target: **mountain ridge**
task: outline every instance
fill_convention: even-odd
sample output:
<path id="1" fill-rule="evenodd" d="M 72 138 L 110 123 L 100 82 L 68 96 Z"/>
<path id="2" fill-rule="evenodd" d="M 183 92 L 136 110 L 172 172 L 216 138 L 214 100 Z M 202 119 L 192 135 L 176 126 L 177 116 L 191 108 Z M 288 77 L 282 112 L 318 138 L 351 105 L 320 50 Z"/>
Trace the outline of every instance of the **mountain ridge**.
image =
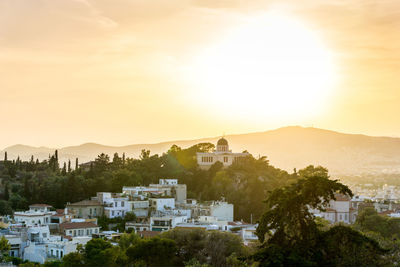
<path id="1" fill-rule="evenodd" d="M 246 150 L 256 156 L 260 155 L 267 156 L 272 165 L 290 171 L 295 168 L 299 169 L 311 164 L 316 165 L 321 165 L 328 168 L 332 174 L 339 174 L 386 173 L 400 173 L 400 138 L 380 136 L 370 136 L 362 134 L 351 134 L 311 127 L 289 126 L 272 130 L 250 133 L 225 135 L 233 152 L 240 152 Z M 121 154 L 125 152 L 127 157 L 138 157 L 142 149 L 150 150 L 152 154 L 161 154 L 169 149 L 174 144 L 184 148 L 202 142 L 211 142 L 215 144 L 220 137 L 209 137 L 196 139 L 168 141 L 150 144 L 135 144 L 120 146 L 110 146 L 90 142 L 75 146 L 69 146 L 58 149 L 60 161 L 65 161 L 78 159 L 82 163 L 92 160 L 102 152 L 111 155 L 117 152 Z M 9 159 L 19 157 L 26 160 L 33 156 L 42 160 L 47 158 L 57 148 L 43 147 L 37 147 L 18 144 L 3 149 L 0 153 L 7 151 Z"/>

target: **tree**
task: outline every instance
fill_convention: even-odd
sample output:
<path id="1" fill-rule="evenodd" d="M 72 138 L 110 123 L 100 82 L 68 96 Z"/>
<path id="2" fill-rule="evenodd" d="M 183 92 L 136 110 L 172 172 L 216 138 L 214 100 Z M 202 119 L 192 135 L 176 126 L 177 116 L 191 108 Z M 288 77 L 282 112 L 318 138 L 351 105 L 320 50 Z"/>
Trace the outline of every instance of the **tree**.
<path id="1" fill-rule="evenodd" d="M 216 231 L 206 231 L 203 229 L 174 229 L 162 234 L 162 237 L 174 240 L 178 249 L 178 257 L 184 262 L 188 262 L 194 259 L 203 264 L 209 264 L 213 266 L 229 266 L 226 260 L 230 255 L 241 256 L 245 256 L 246 254 L 241 238 L 235 234 Z"/>
<path id="2" fill-rule="evenodd" d="M 125 214 L 124 221 L 127 222 L 135 222 L 136 220 L 136 216 L 134 212 L 128 212 Z"/>
<path id="3" fill-rule="evenodd" d="M 4 156 L 4 162 L 7 162 L 8 158 L 7 151 L 5 151 Z"/>
<path id="4" fill-rule="evenodd" d="M 76 158 L 75 163 L 75 170 L 78 170 L 79 166 L 79 162 L 78 158 Z"/>
<path id="5" fill-rule="evenodd" d="M 328 230 L 321 230 L 310 210 L 313 209 L 324 210 L 330 200 L 335 199 L 335 193 L 340 193 L 345 195 L 352 196 L 350 189 L 336 180 L 330 180 L 326 168 L 309 166 L 305 169 L 299 171 L 299 178 L 296 183 L 274 190 L 265 201 L 268 209 L 263 215 L 259 223 L 256 233 L 262 245 L 261 249 L 252 257 L 263 266 L 364 266 L 377 266 L 382 262 L 385 251 L 375 241 L 348 227 L 344 226 L 333 227 Z"/>
<path id="6" fill-rule="evenodd" d="M 110 160 L 108 155 L 103 153 L 102 153 L 95 159 L 94 166 L 93 165 L 94 170 L 98 175 L 106 170 L 107 170 L 109 163 Z"/>
<path id="7" fill-rule="evenodd" d="M 66 175 L 67 171 L 67 167 L 66 162 L 64 162 L 61 174 L 64 176 Z"/>
<path id="8" fill-rule="evenodd" d="M 182 260 L 186 262 L 192 259 L 196 259 L 202 263 L 207 263 L 207 256 L 205 252 L 206 245 L 208 237 L 208 233 L 203 229 L 179 229 L 177 228 L 163 233 L 162 237 L 169 239 L 174 240 L 178 249 L 178 255 Z"/>
<path id="9" fill-rule="evenodd" d="M 387 266 L 385 260 L 382 256 L 386 254 L 388 251 L 380 247 L 377 242 L 361 233 L 343 225 L 333 227 L 329 230 L 321 234 L 319 247 L 321 250 L 324 256 L 321 260 L 325 266 Z"/>
<path id="10" fill-rule="evenodd" d="M 70 173 L 72 169 L 71 168 L 71 160 L 69 159 L 68 161 L 68 165 L 67 172 Z"/>
<path id="11" fill-rule="evenodd" d="M 10 196 L 9 195 L 9 190 L 8 183 L 6 183 L 4 189 L 4 200 L 8 201 Z"/>
<path id="12" fill-rule="evenodd" d="M 142 262 L 146 263 L 148 267 L 167 266 L 174 266 L 174 262 L 176 259 L 175 255 L 177 250 L 176 243 L 172 240 L 163 238 L 159 238 L 155 238 L 147 239 L 142 239 L 134 245 L 129 247 L 126 252 L 127 257 L 128 255 L 129 262 L 133 263 L 138 262 Z"/>
<path id="13" fill-rule="evenodd" d="M 61 267 L 71 267 L 80 266 L 84 266 L 84 258 L 82 254 L 78 252 L 73 252 L 68 254 L 63 257 Z"/>
<path id="14" fill-rule="evenodd" d="M 3 259 L 5 255 L 6 256 L 8 252 L 11 248 L 11 246 L 7 239 L 3 236 L 1 236 L 0 241 L 0 252 L 1 256 L 0 254 L 1 259 Z"/>
<path id="15" fill-rule="evenodd" d="M 2 200 L 0 200 L 0 215 L 11 215 L 13 212 L 11 206 L 10 206 L 8 201 Z"/>
<path id="16" fill-rule="evenodd" d="M 340 193 L 346 195 L 352 196 L 351 190 L 346 186 L 340 183 L 336 180 L 330 180 L 326 169 L 321 167 L 314 168 L 310 166 L 299 172 L 301 178 L 295 183 L 285 187 L 276 189 L 271 193 L 265 202 L 269 210 L 263 214 L 256 232 L 259 239 L 263 244 L 266 234 L 275 231 L 269 242 L 284 244 L 290 244 L 308 242 L 315 237 L 316 225 L 313 214 L 311 213 L 310 208 L 314 209 L 323 210 L 328 205 L 330 200 L 335 199 L 335 193 Z"/>
<path id="17" fill-rule="evenodd" d="M 150 158 L 150 150 L 148 150 L 142 149 L 141 151 L 141 155 L 139 156 L 141 160 L 142 160 Z"/>
<path id="18" fill-rule="evenodd" d="M 110 242 L 97 238 L 96 238 L 89 241 L 86 245 L 84 251 L 84 255 L 85 261 L 88 266 L 105 266 L 103 267 L 115 266 L 117 259 L 119 255 L 119 248 L 113 246 Z"/>
<path id="19" fill-rule="evenodd" d="M 133 231 L 132 233 L 128 234 L 123 234 L 120 238 L 119 242 L 118 243 L 122 250 L 126 250 L 129 247 L 136 244 L 140 239 Z"/>
<path id="20" fill-rule="evenodd" d="M 123 164 L 122 162 L 124 161 L 119 157 L 118 153 L 114 153 L 112 163 L 114 169 L 116 169 L 120 168 Z"/>

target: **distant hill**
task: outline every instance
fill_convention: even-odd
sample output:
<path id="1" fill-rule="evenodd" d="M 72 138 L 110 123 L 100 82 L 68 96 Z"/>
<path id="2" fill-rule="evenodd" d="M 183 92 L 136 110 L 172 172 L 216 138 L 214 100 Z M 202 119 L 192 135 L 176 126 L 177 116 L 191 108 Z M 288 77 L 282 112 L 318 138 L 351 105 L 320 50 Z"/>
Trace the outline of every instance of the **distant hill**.
<path id="1" fill-rule="evenodd" d="M 354 134 L 347 134 L 315 128 L 307 128 L 292 126 L 264 132 L 230 135 L 224 137 L 229 141 L 230 147 L 234 152 L 250 151 L 255 157 L 266 154 L 272 165 L 291 171 L 295 168 L 299 169 L 311 164 L 326 166 L 332 174 L 353 174 L 389 172 L 400 173 L 400 138 L 376 137 Z M 149 149 L 152 154 L 165 152 L 174 144 L 184 148 L 202 142 L 209 142 L 216 143 L 218 137 L 193 140 L 164 142 L 155 144 L 140 144 L 116 147 L 90 143 L 58 149 L 60 159 L 65 161 L 69 159 L 73 162 L 78 156 L 80 163 L 92 160 L 101 153 L 105 153 L 111 155 L 117 151 L 121 155 L 124 151 L 128 157 L 138 157 L 142 149 Z M 55 148 L 35 147 L 20 145 L 14 145 L 3 150 L 2 154 L 7 150 L 9 158 L 15 158 L 19 155 L 23 159 L 29 159 L 31 155 L 40 159 L 48 158 L 49 154 L 54 152 Z M 4 156 L 0 155 L 0 160 Z"/>

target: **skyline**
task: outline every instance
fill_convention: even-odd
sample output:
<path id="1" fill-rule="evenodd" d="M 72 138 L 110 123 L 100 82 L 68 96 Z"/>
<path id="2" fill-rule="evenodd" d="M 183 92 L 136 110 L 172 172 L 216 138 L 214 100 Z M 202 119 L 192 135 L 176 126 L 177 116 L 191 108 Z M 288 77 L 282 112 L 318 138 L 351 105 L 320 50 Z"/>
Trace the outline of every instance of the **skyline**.
<path id="1" fill-rule="evenodd" d="M 311 126 L 348 133 L 400 137 L 400 126 L 398 122 L 400 91 L 398 87 L 400 80 L 400 19 L 396 12 L 400 7 L 400 3 L 395 1 L 329 1 L 305 0 L 300 4 L 295 1 L 254 1 L 247 3 L 240 1 L 155 1 L 151 2 L 117 0 L 112 3 L 102 0 L 50 1 L 5 0 L 0 3 L 0 97 L 0 112 L 4 115 L 1 120 L 0 149 L 16 144 L 53 147 L 62 147 L 90 142 L 108 145 L 122 145 L 158 142 L 264 131 L 290 125 Z M 263 53 L 253 70 L 243 74 L 243 78 L 238 80 L 235 71 L 246 71 L 245 67 L 229 69 L 232 53 L 239 50 L 239 62 L 247 63 L 247 53 L 259 35 L 261 47 L 271 43 L 269 37 L 274 35 L 274 25 L 283 31 L 288 51 L 308 54 L 308 50 L 296 50 L 299 46 L 290 39 L 295 36 L 308 37 L 297 43 L 318 48 L 324 55 L 333 67 L 325 67 L 323 75 L 331 71 L 335 81 L 322 87 L 328 91 L 314 100 L 315 91 L 305 91 L 310 80 L 287 87 L 288 91 L 275 89 L 287 76 L 275 80 L 264 79 L 264 73 L 271 65 L 265 64 L 272 55 Z M 278 14 L 278 20 L 272 20 L 272 27 L 259 28 L 246 24 L 251 19 L 259 17 L 268 21 L 272 14 Z M 304 60 L 300 58 L 290 71 L 296 77 L 301 76 Z M 322 62 L 316 61 L 315 65 L 307 66 L 311 78 Z M 296 58 L 296 55 L 286 58 L 284 49 L 277 62 Z M 260 46 L 250 58 L 251 64 L 260 54 Z M 270 72 L 270 78 L 285 74 L 284 72 Z M 279 45 L 268 47 L 273 54 Z M 204 56 L 205 60 L 199 63 L 195 57 Z M 254 75 L 256 79 L 254 84 L 248 81 Z M 215 67 L 210 75 L 208 66 Z M 292 88 L 298 85 L 300 94 Z M 243 36 L 247 42 L 239 43 Z M 231 90 L 236 85 L 242 86 Z"/>

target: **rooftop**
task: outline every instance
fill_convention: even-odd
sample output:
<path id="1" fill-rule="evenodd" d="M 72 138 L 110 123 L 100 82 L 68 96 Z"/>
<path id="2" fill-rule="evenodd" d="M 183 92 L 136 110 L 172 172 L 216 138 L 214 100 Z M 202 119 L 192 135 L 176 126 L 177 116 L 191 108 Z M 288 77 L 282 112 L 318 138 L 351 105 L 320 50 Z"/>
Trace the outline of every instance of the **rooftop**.
<path id="1" fill-rule="evenodd" d="M 99 227 L 99 226 L 91 222 L 73 222 L 71 223 L 64 223 L 60 224 L 60 227 L 64 229 L 75 229 L 88 228 L 92 228 Z"/>
<path id="2" fill-rule="evenodd" d="M 29 205 L 29 207 L 53 207 L 51 205 L 45 204 L 33 204 Z"/>
<path id="3" fill-rule="evenodd" d="M 83 200 L 78 202 L 67 204 L 67 206 L 97 206 L 95 205 L 100 206 L 102 205 L 99 201 L 95 200 Z"/>

